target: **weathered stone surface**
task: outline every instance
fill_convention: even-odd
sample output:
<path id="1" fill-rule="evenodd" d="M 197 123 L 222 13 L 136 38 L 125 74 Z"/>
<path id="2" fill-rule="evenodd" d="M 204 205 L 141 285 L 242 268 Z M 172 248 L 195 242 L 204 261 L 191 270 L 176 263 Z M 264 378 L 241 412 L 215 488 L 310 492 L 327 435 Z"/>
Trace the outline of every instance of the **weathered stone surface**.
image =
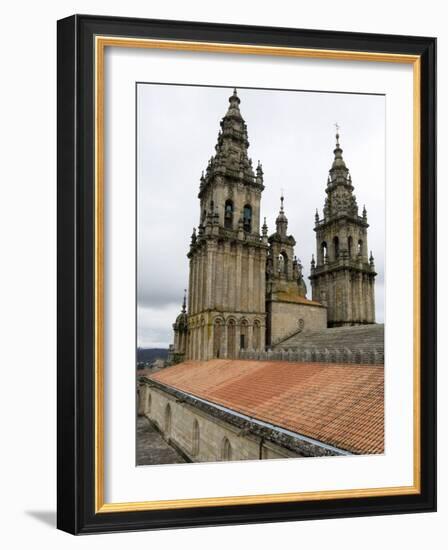
<path id="1" fill-rule="evenodd" d="M 146 396 L 144 403 L 145 415 L 160 431 L 165 439 L 183 456 L 194 462 L 212 462 L 226 460 L 256 460 L 268 458 L 282 458 L 306 456 L 327 456 L 340 454 L 304 440 L 299 440 L 273 428 L 261 425 L 236 415 L 232 411 L 219 408 L 210 403 L 204 402 L 173 388 L 148 379 L 141 379 L 140 394 Z"/>
<path id="2" fill-rule="evenodd" d="M 146 417 L 139 416 L 137 419 L 136 455 L 136 465 L 172 464 L 185 462 L 185 459 L 171 446 L 166 442 L 160 433 L 151 423 Z"/>
<path id="3" fill-rule="evenodd" d="M 301 353 L 301 360 L 305 361 L 342 362 L 353 362 L 369 364 L 382 364 L 384 360 L 384 324 L 371 324 L 359 326 L 332 328 L 315 331 L 304 332 L 293 336 L 273 348 L 272 359 L 281 359 L 283 350 L 292 350 Z"/>

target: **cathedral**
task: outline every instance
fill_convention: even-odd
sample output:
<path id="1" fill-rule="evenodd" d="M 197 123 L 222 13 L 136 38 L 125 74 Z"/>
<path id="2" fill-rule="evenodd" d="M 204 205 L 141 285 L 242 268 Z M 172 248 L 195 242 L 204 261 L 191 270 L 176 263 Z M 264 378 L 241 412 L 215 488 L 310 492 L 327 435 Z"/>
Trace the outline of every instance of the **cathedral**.
<path id="1" fill-rule="evenodd" d="M 315 214 L 316 254 L 311 260 L 311 276 L 312 299 L 307 298 L 307 289 L 302 272 L 302 266 L 295 254 L 296 239 L 288 233 L 288 223 L 283 196 L 281 196 L 275 231 L 270 235 L 265 220 L 261 222 L 260 207 L 264 185 L 264 177 L 261 162 L 254 168 L 248 153 L 249 144 L 247 127 L 240 111 L 240 100 L 235 89 L 229 100 L 229 108 L 221 121 L 215 151 L 200 179 L 199 190 L 199 223 L 192 235 L 188 253 L 189 265 L 188 298 L 184 297 L 182 309 L 174 324 L 174 342 L 170 350 L 170 361 L 176 363 L 187 360 L 236 359 L 249 350 L 256 352 L 274 348 L 302 333 L 336 328 L 375 324 L 375 305 L 374 286 L 376 273 L 372 254 L 368 255 L 367 234 L 367 213 L 364 207 L 360 216 L 349 169 L 344 162 L 337 129 L 333 163 L 330 169 L 325 191 L 326 195 L 322 218 Z"/>
<path id="2" fill-rule="evenodd" d="M 141 458 L 138 463 L 202 462 L 377 454 L 384 454 L 384 325 L 375 323 L 375 268 L 372 254 L 368 254 L 366 208 L 359 212 L 351 176 L 343 158 L 338 128 L 333 161 L 326 184 L 323 214 L 315 213 L 316 252 L 310 260 L 311 300 L 308 296 L 301 263 L 295 255 L 296 239 L 288 231 L 287 207 L 281 195 L 274 231 L 269 233 L 266 220 L 260 220 L 260 206 L 265 183 L 261 163 L 254 168 L 248 154 L 249 145 L 247 128 L 240 111 L 240 99 L 234 89 L 226 114 L 221 121 L 215 152 L 200 179 L 198 227 L 193 232 L 188 253 L 189 267 L 188 295 L 184 295 L 182 309 L 173 325 L 174 337 L 166 367 L 138 373 L 137 411 L 140 423 L 147 419 L 152 433 L 163 438 L 167 455 L 150 456 L 154 445 L 150 442 L 148 458 Z"/>

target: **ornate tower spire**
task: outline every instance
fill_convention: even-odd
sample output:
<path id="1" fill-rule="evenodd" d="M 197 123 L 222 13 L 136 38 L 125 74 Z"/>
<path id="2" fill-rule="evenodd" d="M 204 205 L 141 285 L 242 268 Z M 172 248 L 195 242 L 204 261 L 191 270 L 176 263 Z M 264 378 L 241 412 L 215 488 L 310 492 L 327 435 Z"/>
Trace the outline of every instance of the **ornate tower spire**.
<path id="1" fill-rule="evenodd" d="M 324 208 L 324 217 L 325 221 L 336 218 L 342 215 L 358 216 L 358 207 L 355 196 L 353 193 L 353 187 L 350 174 L 342 155 L 343 151 L 340 145 L 339 125 L 336 123 L 336 146 L 334 150 L 334 159 L 329 172 L 326 191 L 327 195 Z M 318 216 L 315 224 L 319 223 Z"/>
<path id="2" fill-rule="evenodd" d="M 288 220 L 284 212 L 284 199 L 283 192 L 280 198 L 281 204 L 279 214 L 276 220 L 276 224 L 277 232 L 281 237 L 287 237 Z"/>
<path id="3" fill-rule="evenodd" d="M 208 189 L 221 177 L 230 176 L 233 180 L 260 191 L 264 190 L 263 181 L 263 172 L 260 162 L 254 174 L 252 162 L 248 155 L 249 144 L 247 127 L 240 111 L 240 99 L 235 88 L 229 99 L 229 106 L 221 121 L 214 156 L 210 158 L 205 174 L 201 177 L 200 184 L 199 198 L 202 198 Z"/>
<path id="4" fill-rule="evenodd" d="M 347 170 L 342 155 L 343 150 L 341 149 L 339 141 L 340 136 L 339 131 L 339 126 L 336 122 L 335 127 L 336 125 L 336 146 L 334 150 L 334 157 L 335 155 L 334 161 L 332 167 L 332 169 L 337 169 L 335 168 L 343 169 Z"/>

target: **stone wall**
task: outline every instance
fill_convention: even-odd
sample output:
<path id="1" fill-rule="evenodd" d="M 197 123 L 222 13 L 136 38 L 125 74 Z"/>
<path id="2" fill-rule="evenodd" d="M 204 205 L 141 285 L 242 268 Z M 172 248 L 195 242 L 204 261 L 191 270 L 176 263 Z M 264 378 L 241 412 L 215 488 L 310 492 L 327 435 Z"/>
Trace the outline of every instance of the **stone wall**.
<path id="1" fill-rule="evenodd" d="M 165 439 L 189 461 L 202 462 L 271 459 L 286 458 L 302 456 L 323 456 L 340 454 L 304 441 L 289 442 L 290 437 L 259 426 L 250 427 L 250 423 L 227 412 L 220 410 L 213 411 L 214 407 L 197 401 L 190 396 L 182 396 L 174 389 L 162 386 L 143 377 L 139 385 L 139 414 L 146 416 L 161 433 Z M 286 444 L 276 444 L 281 442 Z"/>
<path id="2" fill-rule="evenodd" d="M 327 326 L 327 315 L 326 308 L 320 305 L 309 303 L 298 303 L 274 300 L 268 303 L 270 330 L 270 341 L 267 345 L 275 345 L 284 339 L 299 331 L 305 331 L 325 329 Z"/>

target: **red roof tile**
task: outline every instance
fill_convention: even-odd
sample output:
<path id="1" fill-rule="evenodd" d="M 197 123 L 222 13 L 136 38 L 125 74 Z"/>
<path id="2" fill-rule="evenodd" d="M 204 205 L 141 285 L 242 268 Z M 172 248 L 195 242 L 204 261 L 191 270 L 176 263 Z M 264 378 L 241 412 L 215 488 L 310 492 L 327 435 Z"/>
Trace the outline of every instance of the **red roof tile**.
<path id="1" fill-rule="evenodd" d="M 384 370 L 382 365 L 367 365 L 316 363 L 295 363 L 280 361 L 211 360 L 207 361 L 189 361 L 160 371 L 149 376 L 156 381 L 246 415 L 355 453 L 364 454 L 379 454 L 384 452 Z"/>

